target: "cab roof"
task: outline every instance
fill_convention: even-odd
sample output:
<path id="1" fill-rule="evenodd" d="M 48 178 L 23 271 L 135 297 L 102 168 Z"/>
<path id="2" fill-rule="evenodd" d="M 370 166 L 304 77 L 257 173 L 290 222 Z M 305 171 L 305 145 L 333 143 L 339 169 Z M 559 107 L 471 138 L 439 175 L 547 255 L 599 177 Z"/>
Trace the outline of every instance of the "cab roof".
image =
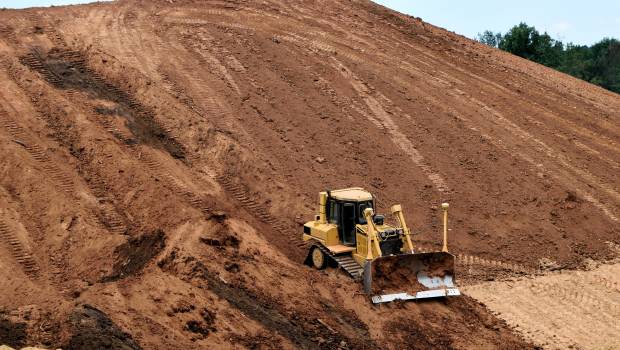
<path id="1" fill-rule="evenodd" d="M 349 188 L 329 191 L 331 197 L 338 200 L 353 201 L 357 202 L 361 201 L 365 201 L 372 200 L 373 198 L 371 193 L 363 189 L 364 188 L 355 187 L 353 188 Z"/>

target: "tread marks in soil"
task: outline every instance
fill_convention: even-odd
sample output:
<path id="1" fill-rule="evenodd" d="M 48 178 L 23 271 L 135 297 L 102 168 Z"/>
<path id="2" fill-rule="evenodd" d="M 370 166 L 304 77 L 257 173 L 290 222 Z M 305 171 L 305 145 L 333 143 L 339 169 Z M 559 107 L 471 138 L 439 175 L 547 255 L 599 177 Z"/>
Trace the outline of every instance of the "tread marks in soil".
<path id="1" fill-rule="evenodd" d="M 13 28 L 12 27 L 3 25 L 4 26 L 0 26 L 0 38 L 1 40 L 5 40 L 9 43 L 16 43 L 17 41 L 17 37 Z"/>
<path id="2" fill-rule="evenodd" d="M 4 242 L 4 243 L 11 253 L 14 259 L 20 264 L 27 275 L 35 279 L 39 277 L 39 268 L 36 262 L 30 253 L 26 250 L 21 242 L 17 237 L 5 223 L 1 218 L 0 220 L 0 241 Z"/>
<path id="3" fill-rule="evenodd" d="M 11 135 L 20 141 L 35 160 L 43 165 L 43 169 L 50 177 L 58 183 L 60 188 L 67 193 L 75 193 L 75 184 L 59 167 L 55 165 L 40 146 L 30 140 L 24 129 L 19 126 L 9 119 L 5 111 L 0 109 L 0 122 L 4 125 Z M 86 216 L 91 222 L 102 224 L 102 228 L 116 234 L 122 234 L 126 233 L 128 229 L 121 215 L 113 208 L 105 204 L 99 206 L 100 215 L 96 215 L 91 212 L 87 212 Z M 87 182 L 92 192 L 98 196 L 105 194 L 102 198 L 107 199 L 107 192 L 98 187 L 96 182 L 93 186 Z M 64 56 L 68 59 L 81 60 L 79 53 L 69 52 Z M 33 53 L 31 57 L 37 57 Z"/>
<path id="4" fill-rule="evenodd" d="M 295 235 L 296 230 L 286 223 L 270 214 L 263 204 L 257 203 L 243 186 L 233 181 L 229 175 L 220 175 L 215 178 L 229 194 L 236 200 L 251 214 L 260 221 L 268 225 L 279 234 L 276 237 L 285 238 L 289 247 L 293 247 L 299 253 L 304 253 L 308 250 L 308 245 L 302 241 L 301 234 Z M 285 252 L 285 254 L 290 255 L 290 252 Z"/>
<path id="5" fill-rule="evenodd" d="M 83 73 L 78 81 L 66 80 L 61 80 L 56 73 L 50 71 L 40 54 L 32 53 L 22 60 L 23 63 L 38 71 L 49 81 L 58 87 L 66 90 L 70 98 L 74 97 L 76 90 L 84 91 L 115 102 L 124 107 L 137 125 L 133 127 L 130 121 L 129 126 L 134 136 L 148 144 L 153 144 L 152 139 L 158 139 L 160 144 L 174 159 L 185 159 L 186 152 L 181 143 L 172 135 L 174 127 L 160 125 L 155 120 L 154 114 L 148 109 L 122 89 L 109 83 L 101 76 L 87 67 L 85 58 L 78 51 L 58 51 L 54 59 L 61 61 Z M 178 193 L 187 199 L 193 206 L 197 207 L 206 215 L 210 215 L 211 209 L 207 202 L 190 191 L 165 169 L 161 163 L 142 152 L 140 156 L 145 156 L 147 166 L 162 178 Z M 106 205 L 102 205 L 100 221 L 113 233 L 127 233 L 127 228 L 122 217 Z M 111 134 L 129 146 L 133 151 L 137 151 L 135 140 L 129 139 L 115 129 L 108 118 L 97 118 L 98 122 Z M 103 192 L 96 187 L 103 185 L 100 180 L 93 183 L 94 192 Z"/>
<path id="6" fill-rule="evenodd" d="M 100 200 L 100 217 L 94 217 L 94 214 L 89 214 L 90 218 L 102 223 L 108 231 L 114 234 L 127 234 L 129 229 L 126 222 L 127 220 L 119 213 L 114 205 L 114 198 L 110 196 L 110 192 L 108 191 L 108 187 L 102 177 L 99 176 L 92 172 L 91 179 L 87 182 L 90 189 Z"/>
<path id="7" fill-rule="evenodd" d="M 163 179 L 165 184 L 169 186 L 174 192 L 184 198 L 194 207 L 199 209 L 207 218 L 211 217 L 213 209 L 205 199 L 188 189 L 186 185 L 180 182 L 177 178 L 167 171 L 165 166 L 153 156 L 145 152 L 143 152 L 139 155 L 152 173 L 157 175 L 161 179 Z"/>
<path id="8" fill-rule="evenodd" d="M 478 256 L 459 253 L 455 254 L 455 265 L 467 268 L 459 273 L 474 274 L 478 272 L 485 272 L 500 271 L 504 274 L 509 274 L 515 277 L 526 275 L 541 275 L 545 273 L 543 270 L 526 266 L 521 264 L 503 261 L 483 258 Z M 440 247 L 434 247 L 417 245 L 417 249 L 421 252 L 435 252 L 440 251 Z"/>
<path id="9" fill-rule="evenodd" d="M 59 188 L 68 193 L 74 193 L 74 183 L 62 170 L 51 161 L 44 150 L 32 140 L 28 136 L 24 129 L 11 120 L 3 109 L 0 109 L 0 123 L 4 126 L 11 136 L 15 138 L 37 162 L 41 164 L 44 172 L 59 185 Z"/>
<path id="10" fill-rule="evenodd" d="M 86 58 L 79 51 L 73 51 L 63 48 L 55 48 L 45 56 L 37 50 L 32 51 L 21 59 L 21 63 L 40 73 L 50 84 L 57 88 L 68 92 L 69 97 L 73 97 L 77 91 L 82 91 L 97 98 L 109 100 L 119 105 L 122 111 L 120 114 L 127 120 L 127 124 L 134 137 L 142 143 L 163 149 L 173 157 L 179 159 L 185 159 L 186 150 L 176 138 L 170 134 L 174 127 L 164 127 L 155 119 L 155 113 L 145 106 L 124 90 L 110 83 L 102 76 L 88 67 Z M 109 131 L 114 130 L 109 122 L 102 121 L 103 126 Z M 121 139 L 121 141 L 129 142 L 129 140 Z M 118 138 L 117 133 L 111 132 Z"/>

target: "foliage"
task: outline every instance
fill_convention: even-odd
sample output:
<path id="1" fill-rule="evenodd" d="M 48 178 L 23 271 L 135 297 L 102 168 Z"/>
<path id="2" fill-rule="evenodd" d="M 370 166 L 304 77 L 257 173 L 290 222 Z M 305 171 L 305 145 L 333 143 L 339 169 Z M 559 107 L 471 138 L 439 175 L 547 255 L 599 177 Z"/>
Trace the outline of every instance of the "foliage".
<path id="1" fill-rule="evenodd" d="M 479 41 L 489 46 L 494 47 L 558 70 L 615 92 L 620 93 L 620 41 L 616 39 L 605 39 L 591 46 L 576 45 L 572 43 L 565 44 L 550 37 L 546 32 L 541 34 L 536 28 L 525 23 L 521 23 L 509 30 L 506 34 L 496 33 L 488 30 L 478 36 Z"/>

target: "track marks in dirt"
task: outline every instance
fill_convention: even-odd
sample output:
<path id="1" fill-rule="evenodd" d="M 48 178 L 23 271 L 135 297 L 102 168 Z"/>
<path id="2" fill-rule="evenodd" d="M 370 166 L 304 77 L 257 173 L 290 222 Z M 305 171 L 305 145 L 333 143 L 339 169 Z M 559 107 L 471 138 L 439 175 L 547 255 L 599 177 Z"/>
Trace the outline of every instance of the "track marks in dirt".
<path id="1" fill-rule="evenodd" d="M 5 245 L 13 257 L 22 267 L 27 275 L 35 279 L 39 277 L 39 268 L 37 262 L 27 250 L 17 236 L 13 232 L 11 228 L 0 218 L 0 239 Z"/>
<path id="2" fill-rule="evenodd" d="M 93 193 L 99 199 L 100 217 L 95 218 L 91 213 L 91 219 L 95 219 L 103 224 L 110 233 L 117 234 L 128 234 L 129 228 L 126 223 L 127 219 L 120 215 L 114 204 L 114 198 L 111 194 L 107 185 L 104 179 L 93 171 L 90 171 L 90 179 L 88 182 L 89 187 Z"/>
<path id="3" fill-rule="evenodd" d="M 199 61 L 203 66 L 210 67 L 210 71 L 215 73 L 218 77 L 226 82 L 227 86 L 235 92 L 237 96 L 241 96 L 242 92 L 238 84 L 226 67 L 215 54 L 210 51 L 219 45 L 215 38 L 202 31 L 199 31 L 183 37 L 182 42 L 185 47 L 191 52 L 195 53 Z"/>
<path id="4" fill-rule="evenodd" d="M 236 200 L 251 214 L 260 221 L 270 226 L 271 230 L 276 235 L 271 235 L 271 239 L 284 239 L 288 246 L 296 251 L 295 255 L 291 256 L 291 251 L 283 251 L 283 253 L 294 259 L 296 259 L 304 254 L 307 249 L 306 243 L 302 241 L 301 234 L 299 231 L 277 218 L 271 215 L 265 205 L 259 203 L 252 199 L 252 196 L 243 185 L 236 183 L 230 175 L 220 175 L 215 178 L 229 194 Z"/>
<path id="5" fill-rule="evenodd" d="M 540 268 L 535 268 L 512 262 L 484 258 L 479 256 L 460 253 L 457 254 L 453 253 L 455 256 L 455 263 L 457 268 L 458 284 L 462 286 L 478 283 L 478 281 L 487 279 L 494 280 L 502 280 L 507 278 L 511 278 L 527 276 L 541 276 L 548 272 Z M 424 245 L 417 245 L 416 249 L 423 253 L 428 252 L 436 252 L 442 249 L 438 246 L 433 247 Z"/>
<path id="6" fill-rule="evenodd" d="M 534 170 L 546 170 L 548 174 L 569 189 L 576 191 L 578 195 L 589 202 L 603 213 L 611 220 L 615 222 L 619 220 L 614 210 L 592 194 L 592 188 L 588 183 L 587 179 L 579 178 L 576 174 L 585 174 L 588 178 L 592 178 L 586 170 L 580 170 L 568 163 L 563 156 L 557 156 L 556 152 L 547 147 L 547 153 L 537 142 L 543 142 L 535 139 L 528 133 L 521 128 L 515 125 L 516 129 L 510 133 L 511 137 L 515 135 L 527 142 L 532 142 L 531 146 L 523 149 L 523 142 L 516 145 L 507 142 L 509 138 L 495 135 L 492 131 L 487 132 L 488 126 L 484 123 L 479 123 L 447 104 L 428 94 L 424 99 L 434 106 L 464 123 L 468 129 L 478 134 L 498 148 L 509 154 L 517 155 L 521 159 L 530 164 Z M 447 94 L 458 100 L 462 100 L 466 97 L 446 89 Z M 617 197 L 617 192 L 611 189 L 611 194 Z M 471 101 L 467 100 L 463 104 L 467 104 Z M 540 151 L 532 153 L 532 149 Z M 490 117 L 495 119 L 495 114 Z M 562 167 L 568 165 L 568 169 Z M 576 170 L 575 174 L 570 170 Z"/>
<path id="7" fill-rule="evenodd" d="M 109 82 L 99 74 L 87 66 L 86 60 L 80 53 L 62 48 L 57 48 L 44 55 L 35 51 L 31 53 L 22 59 L 23 64 L 41 73 L 46 80 L 56 87 L 68 91 L 77 90 L 85 93 L 93 97 L 108 100 L 120 106 L 119 115 L 126 118 L 128 127 L 136 140 L 165 150 L 175 158 L 184 158 L 186 152 L 177 139 L 171 136 L 166 130 L 170 131 L 172 129 L 163 127 L 157 119 L 156 114 L 123 89 Z M 103 126 L 110 129 L 109 124 Z"/>
<path id="8" fill-rule="evenodd" d="M 520 279 L 513 281 L 483 283 L 463 288 L 464 292 L 482 302 L 531 340 L 549 349 L 562 349 L 570 346 L 580 348 L 614 348 L 620 345 L 620 328 L 616 320 L 620 317 L 620 292 L 617 288 L 619 264 L 603 265 L 591 271 L 569 271 L 557 272 L 537 277 Z"/>
<path id="9" fill-rule="evenodd" d="M 148 150 L 143 149 L 139 150 L 140 157 L 150 170 L 166 183 L 173 191 L 175 193 L 184 199 L 208 218 L 210 217 L 213 211 L 213 207 L 206 199 L 190 190 L 187 186 L 171 173 L 162 162 L 157 159 L 155 155 L 149 153 Z"/>
<path id="10" fill-rule="evenodd" d="M 332 58 L 334 68 L 346 79 L 350 82 L 352 86 L 374 116 L 365 113 L 364 115 L 370 121 L 378 127 L 387 131 L 391 136 L 394 142 L 402 151 L 406 153 L 409 157 L 424 173 L 439 192 L 446 192 L 450 190 L 444 178 L 430 166 L 422 155 L 415 147 L 413 143 L 399 128 L 391 116 L 387 113 L 381 100 L 390 102 L 383 96 L 374 96 L 362 80 L 358 77 L 347 67 L 335 58 Z"/>
<path id="11" fill-rule="evenodd" d="M 207 119 L 211 123 L 222 130 L 226 130 L 229 132 L 241 133 L 242 127 L 234 119 L 232 115 L 221 105 L 219 100 L 214 97 L 216 95 L 212 88 L 212 84 L 205 80 L 201 75 L 191 71 L 189 67 L 184 66 L 174 67 L 177 73 L 171 74 L 169 69 L 159 68 L 158 71 L 164 82 L 165 89 L 173 96 L 178 99 L 190 110 L 195 113 L 198 117 Z M 180 75 L 188 81 L 185 84 L 177 77 Z M 197 155 L 189 153 L 188 157 L 196 159 Z M 200 91 L 200 94 L 192 94 L 190 91 Z M 190 92 L 182 86 L 188 86 Z"/>
<path id="12" fill-rule="evenodd" d="M 7 41 L 9 43 L 16 43 L 17 41 L 17 37 L 13 28 L 7 25 L 0 25 L 0 39 Z"/>
<path id="13" fill-rule="evenodd" d="M 38 162 L 42 165 L 42 169 L 51 179 L 55 181 L 61 190 L 68 193 L 74 193 L 74 184 L 70 177 L 63 172 L 57 165 L 53 163 L 47 155 L 44 149 L 37 144 L 35 142 L 22 127 L 17 124 L 10 118 L 5 110 L 0 107 L 0 122 L 14 139 L 13 141 L 23 146 L 30 155 Z"/>

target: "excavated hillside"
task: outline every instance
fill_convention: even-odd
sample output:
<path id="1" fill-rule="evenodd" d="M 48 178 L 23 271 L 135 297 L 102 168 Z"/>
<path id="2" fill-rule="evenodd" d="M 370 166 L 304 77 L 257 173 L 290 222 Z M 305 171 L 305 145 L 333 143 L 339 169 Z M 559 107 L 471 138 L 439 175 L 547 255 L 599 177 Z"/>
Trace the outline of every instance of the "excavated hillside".
<path id="1" fill-rule="evenodd" d="M 450 202 L 450 249 L 458 257 L 460 284 L 478 285 L 471 292 L 479 296 L 491 292 L 477 284 L 491 280 L 504 280 L 548 270 L 578 269 L 613 258 L 620 239 L 620 96 L 363 0 L 257 1 L 122 0 L 109 3 L 0 12 L 0 343 L 78 349 L 318 348 L 327 349 L 522 349 L 536 346 L 511 327 L 520 322 L 508 316 L 508 323 L 471 297 L 373 306 L 357 284 L 339 270 L 315 271 L 301 264 L 307 248 L 300 241 L 302 223 L 314 218 L 319 190 L 361 185 L 377 195 L 380 211 L 387 212 L 392 203 L 401 203 L 418 245 L 431 250 L 440 245 L 440 202 Z M 512 282 L 501 282 L 497 290 L 506 293 Z"/>

